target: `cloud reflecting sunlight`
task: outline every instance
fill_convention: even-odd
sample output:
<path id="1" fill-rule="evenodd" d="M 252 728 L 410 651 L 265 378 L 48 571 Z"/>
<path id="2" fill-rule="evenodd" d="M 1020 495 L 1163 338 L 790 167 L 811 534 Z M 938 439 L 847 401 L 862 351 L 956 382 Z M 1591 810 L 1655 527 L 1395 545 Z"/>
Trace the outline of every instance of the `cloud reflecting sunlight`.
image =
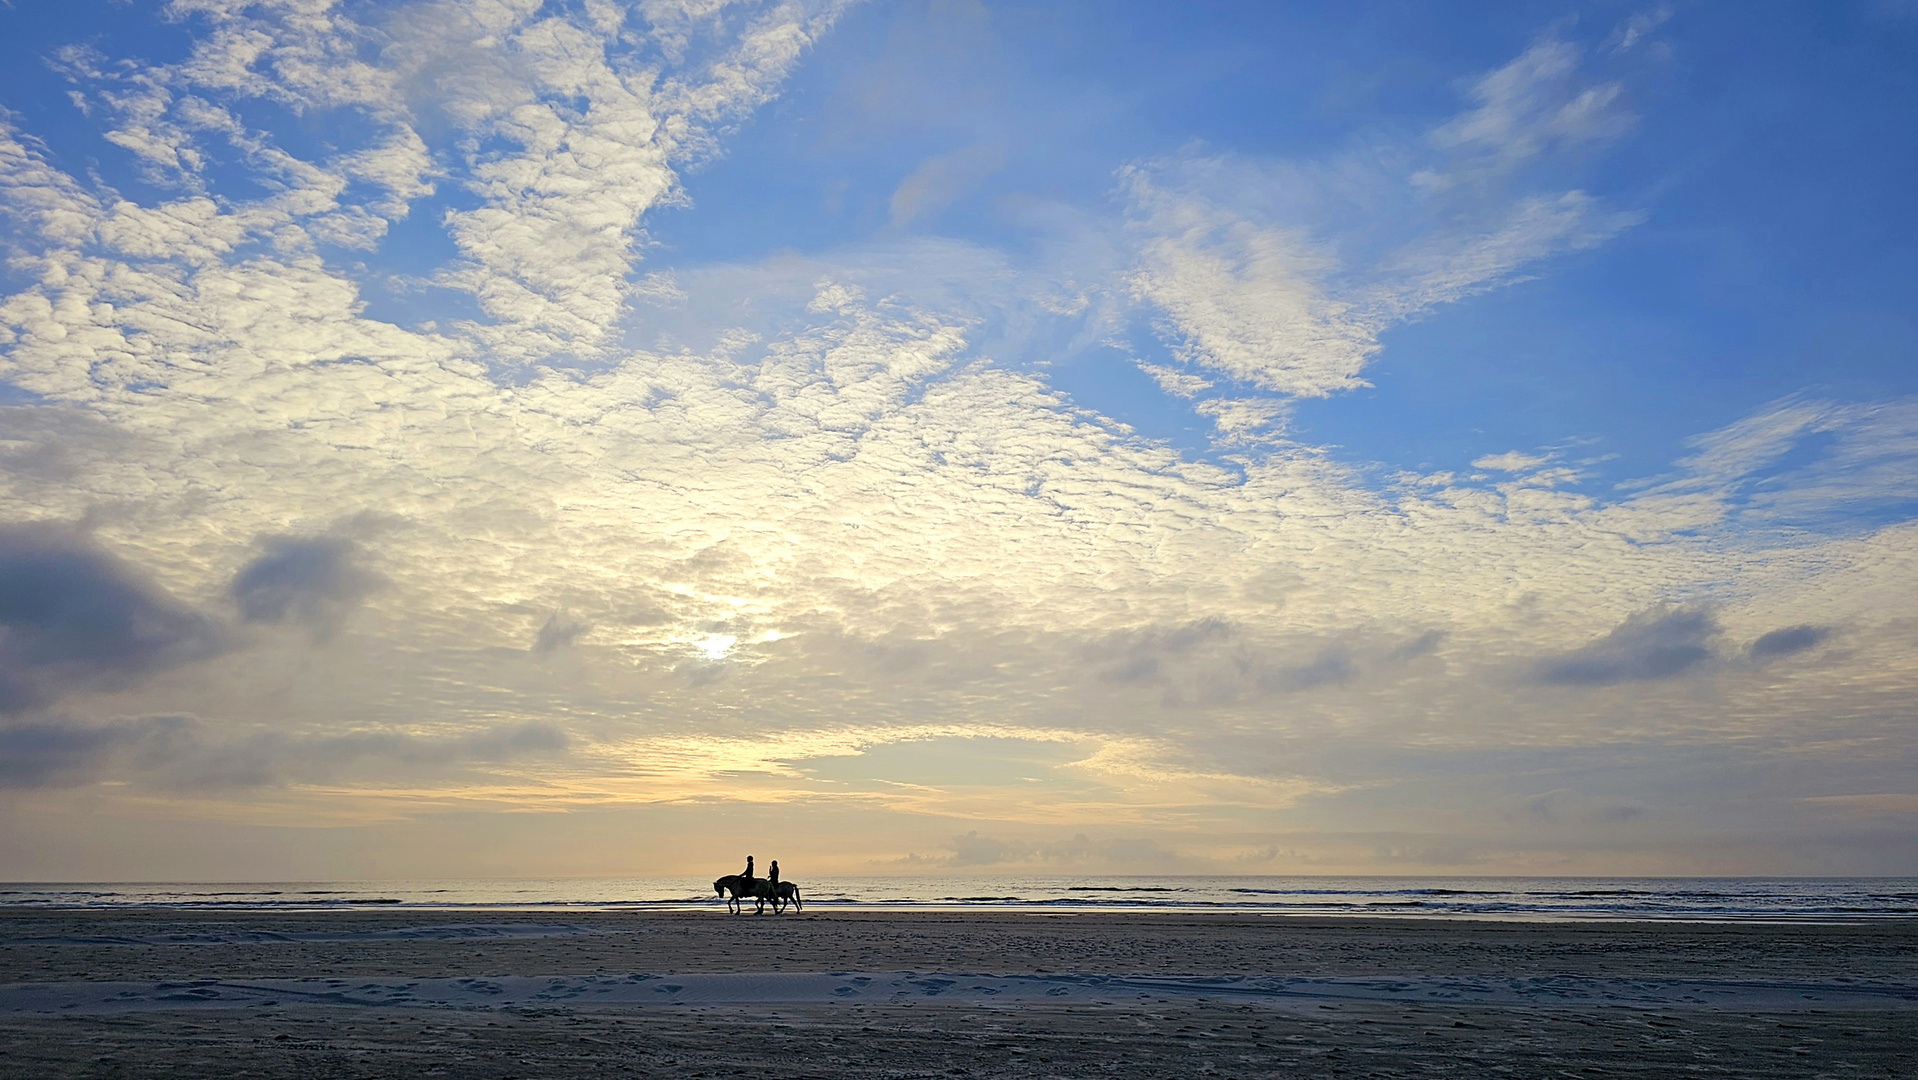
<path id="1" fill-rule="evenodd" d="M 1829 161 L 1765 179 L 1825 218 L 1794 231 L 1792 204 L 1698 193 L 1759 159 L 1705 163 L 1696 132 L 1764 126 L 1705 101 L 1704 84 L 1744 87 L 1764 58 L 1727 53 L 1728 7 L 1649 18 L 1500 13 L 1428 40 L 1345 13 L 1216 12 L 1163 34 L 1164 8 L 1121 6 L 1100 35 L 1050 39 L 1103 9 L 786 0 L 175 0 L 149 10 L 90 0 L 60 14 L 0 9 L 11 65 L 0 134 L 0 782 L 0 877 L 80 879 L 698 873 L 762 835 L 817 872 L 1917 873 L 1918 387 L 1911 375 L 1912 210 L 1871 201 L 1912 147 L 1907 125 L 1823 131 Z M 1827 168 L 1854 178 L 1852 209 L 1809 203 Z M 1797 282 L 1793 259 L 1857 275 L 1829 288 Z M 1809 86 L 1830 74 L 1805 58 L 1771 77 Z M 1244 65 L 1193 81 L 1228 42 Z"/>

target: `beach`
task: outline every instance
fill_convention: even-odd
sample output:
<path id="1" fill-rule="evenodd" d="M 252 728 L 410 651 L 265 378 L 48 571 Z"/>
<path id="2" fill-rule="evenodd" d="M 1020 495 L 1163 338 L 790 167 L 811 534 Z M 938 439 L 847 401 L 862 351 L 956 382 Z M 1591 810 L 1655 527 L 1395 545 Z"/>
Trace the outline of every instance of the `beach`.
<path id="1" fill-rule="evenodd" d="M 1908 1076 L 1918 1072 L 1918 921 L 1812 925 L 1285 918 L 1237 914 L 814 910 L 801 914 L 728 916 L 723 911 L 175 910 L 10 910 L 0 914 L 0 1041 L 7 1076 L 527 1077 L 723 1075 L 745 1070 L 832 1077 L 1180 1075 L 1287 1076 Z"/>

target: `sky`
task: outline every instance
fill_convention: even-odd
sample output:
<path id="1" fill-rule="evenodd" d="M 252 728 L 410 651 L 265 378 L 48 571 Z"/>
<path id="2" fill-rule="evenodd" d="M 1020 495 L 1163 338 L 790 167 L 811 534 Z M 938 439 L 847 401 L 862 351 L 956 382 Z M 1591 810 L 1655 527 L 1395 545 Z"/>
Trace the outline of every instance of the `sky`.
<path id="1" fill-rule="evenodd" d="M 11 0 L 0 21 L 0 880 L 270 880 L 722 874 L 752 851 L 787 874 L 1337 874 L 1846 875 L 1918 873 L 1918 357 L 1918 9 L 1907 2 L 1324 4 L 769 0 Z"/>

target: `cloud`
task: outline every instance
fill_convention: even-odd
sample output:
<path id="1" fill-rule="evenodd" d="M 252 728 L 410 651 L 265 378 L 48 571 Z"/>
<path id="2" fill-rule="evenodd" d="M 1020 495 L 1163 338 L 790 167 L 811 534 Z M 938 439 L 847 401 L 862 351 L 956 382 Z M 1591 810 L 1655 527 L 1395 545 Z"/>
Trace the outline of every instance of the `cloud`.
<path id="1" fill-rule="evenodd" d="M 1278 426 L 1290 413 L 1290 407 L 1285 403 L 1269 399 L 1249 398 L 1213 398 L 1196 403 L 1194 408 L 1199 414 L 1210 417 L 1221 440 L 1226 443 L 1254 442 L 1258 436 Z"/>
<path id="2" fill-rule="evenodd" d="M 1468 93 L 1477 106 L 1433 130 L 1428 138 L 1437 147 L 1481 156 L 1480 167 L 1505 171 L 1551 150 L 1621 137 L 1636 125 L 1636 116 L 1623 106 L 1623 86 L 1615 81 L 1584 85 L 1578 78 L 1580 51 L 1574 44 L 1543 36 L 1513 61 L 1476 79 Z M 1436 174 L 1425 174 L 1427 184 L 1443 182 Z"/>
<path id="3" fill-rule="evenodd" d="M 936 214 L 956 202 L 985 179 L 1004 168 L 1006 161 L 1006 149 L 1002 143 L 981 143 L 927 159 L 902 181 L 891 197 L 889 210 L 892 226 L 901 229 L 918 219 Z"/>
<path id="4" fill-rule="evenodd" d="M 433 179 L 443 171 L 432 159 L 429 147 L 410 125 L 397 125 L 384 142 L 362 149 L 344 157 L 337 165 L 344 175 L 380 186 L 388 192 L 385 197 L 372 204 L 372 210 L 391 220 L 403 219 L 409 212 L 413 201 L 435 194 L 436 185 Z"/>
<path id="5" fill-rule="evenodd" d="M 1627 804 L 1618 804 L 1599 807 L 1592 812 L 1592 821 L 1605 824 L 1622 823 L 1636 820 L 1644 816 L 1646 812 L 1644 807 Z"/>
<path id="6" fill-rule="evenodd" d="M 556 612 L 541 626 L 536 636 L 533 651 L 537 653 L 548 653 L 570 645 L 582 635 L 591 629 L 589 624 L 570 619 Z"/>
<path id="7" fill-rule="evenodd" d="M 1578 686 L 1600 686 L 1620 683 L 1669 679 L 1686 673 L 1712 658 L 1711 641 L 1719 633 L 1715 620 L 1705 610 L 1653 610 L 1633 616 L 1601 639 L 1572 652 L 1537 663 L 1535 676 L 1544 683 Z"/>
<path id="8" fill-rule="evenodd" d="M 1569 826 L 1574 828 L 1583 823 L 1603 825 L 1624 825 L 1646 816 L 1647 808 L 1635 803 L 1605 802 L 1571 789 L 1556 789 L 1538 794 L 1516 796 L 1503 801 L 1506 817 L 1529 825 L 1550 827 Z"/>
<path id="9" fill-rule="evenodd" d="M 639 220 L 654 207 L 682 203 L 677 169 L 717 152 L 713 128 L 768 100 L 808 46 L 832 25 L 843 4 L 798 2 L 646 9 L 669 64 L 661 71 L 648 34 L 632 34 L 617 9 L 597 1 L 571 12 L 516 1 L 417 0 L 393 6 L 366 23 L 343 9 L 180 0 L 167 9 L 176 19 L 203 20 L 207 29 L 183 64 L 121 69 L 84 50 L 69 50 L 63 67 L 119 122 L 106 137 L 132 154 L 153 181 L 198 193 L 202 138 L 220 139 L 243 154 L 279 193 L 220 215 L 275 237 L 279 247 L 317 242 L 369 249 L 447 174 L 423 134 L 456 133 L 464 174 L 451 177 L 481 204 L 445 210 L 442 223 L 463 257 L 436 280 L 471 293 L 487 318 L 464 327 L 498 359 L 519 363 L 559 354 L 599 356 L 633 295 L 649 290 L 631 277 L 645 243 Z M 245 126 L 213 98 L 269 100 L 305 116 L 349 109 L 372 121 L 366 139 L 322 162 L 305 161 Z M 380 189 L 368 199 L 347 191 L 353 181 Z"/>
<path id="10" fill-rule="evenodd" d="M 1191 165 L 1157 162 L 1122 170 L 1121 181 L 1139 238 L 1139 266 L 1127 282 L 1134 297 L 1163 309 L 1180 340 L 1180 359 L 1265 389 L 1297 397 L 1319 397 L 1365 385 L 1357 375 L 1377 347 L 1374 330 L 1356 317 L 1352 304 L 1329 295 L 1320 281 L 1334 265 L 1302 232 L 1259 223 L 1190 189 Z M 1218 172 L 1220 163 L 1201 163 L 1196 180 Z"/>
<path id="11" fill-rule="evenodd" d="M 0 725 L 0 788 L 29 788 L 90 783 L 97 777 L 99 767 L 110 756 L 131 746 L 164 743 L 187 722 L 181 718 L 165 717 L 139 721 L 89 725 L 43 722 Z"/>
<path id="12" fill-rule="evenodd" d="M 1184 398 L 1191 398 L 1215 385 L 1211 382 L 1201 377 L 1160 365 L 1139 361 L 1138 366 L 1147 374 L 1167 393 Z"/>
<path id="13" fill-rule="evenodd" d="M 1101 679 L 1117 682 L 1135 682 L 1148 680 L 1159 676 L 1164 661 L 1191 655 L 1196 650 L 1218 648 L 1232 637 L 1232 626 L 1225 620 L 1209 617 L 1179 627 L 1130 630 L 1112 635 L 1092 645 L 1087 652 L 1098 660 L 1111 662 L 1101 673 Z"/>
<path id="14" fill-rule="evenodd" d="M 51 525 L 0 526 L 0 712 L 15 712 L 53 702 L 75 691 L 116 689 L 131 685 L 147 675 L 205 658 L 224 647 L 219 625 L 179 603 L 81 533 Z"/>
<path id="15" fill-rule="evenodd" d="M 1436 653 L 1448 636 L 1447 632 L 1442 630 L 1429 630 L 1386 651 L 1383 659 L 1387 665 L 1406 663 Z"/>
<path id="16" fill-rule="evenodd" d="M 1036 842 L 1002 839 L 981 835 L 974 829 L 945 842 L 950 855 L 923 856 L 914 854 L 901 861 L 908 866 L 962 869 L 1001 866 L 1084 866 L 1088 864 L 1166 869 L 1180 866 L 1184 859 L 1151 838 L 1116 838 L 1093 840 L 1082 832 L 1062 841 Z"/>
<path id="17" fill-rule="evenodd" d="M 1811 649 L 1825 640 L 1830 634 L 1829 628 L 1809 625 L 1800 625 L 1771 631 L 1754 640 L 1749 648 L 1749 656 L 1757 661 L 1791 655 Z"/>
<path id="18" fill-rule="evenodd" d="M 1300 665 L 1267 670 L 1259 675 L 1259 684 L 1264 689 L 1283 692 L 1297 692 L 1325 685 L 1342 684 L 1351 681 L 1357 674 L 1356 666 L 1348 650 L 1341 646 L 1333 645 L 1322 648 L 1310 662 Z"/>
<path id="19" fill-rule="evenodd" d="M 1488 232 L 1461 237 L 1441 236 L 1412 243 L 1380 267 L 1389 284 L 1376 290 L 1370 302 L 1377 308 L 1376 318 L 1395 320 L 1410 319 L 1431 309 L 1510 284 L 1521 268 L 1558 255 L 1594 248 L 1645 220 L 1643 212 L 1606 210 L 1601 201 L 1579 190 L 1548 196 L 1532 196 L 1522 199 Z"/>
<path id="20" fill-rule="evenodd" d="M 0 789 L 73 786 L 113 779 L 161 790 L 216 792 L 337 781 L 346 774 L 402 776 L 442 773 L 460 766 L 554 758 L 566 753 L 573 741 L 552 723 L 502 725 L 454 735 L 425 735 L 385 731 L 293 735 L 271 732 L 220 734 L 192 716 L 160 716 L 87 723 L 46 720 L 0 725 Z"/>
<path id="21" fill-rule="evenodd" d="M 1670 5 L 1662 5 L 1651 10 L 1635 13 L 1619 24 L 1605 42 L 1607 50 L 1614 53 L 1624 53 L 1642 45 L 1650 35 L 1671 18 L 1674 12 Z"/>
<path id="22" fill-rule="evenodd" d="M 1631 490 L 1575 490 L 1533 453 L 1486 453 L 1476 464 L 1506 476 L 1390 475 L 1284 432 L 1296 400 L 1361 386 L 1385 327 L 1527 274 L 1622 227 L 1618 209 L 1528 168 L 1604 137 L 1539 136 L 1537 153 L 1491 177 L 1495 141 L 1373 131 L 1319 162 L 1272 162 L 1201 150 L 1134 165 L 1106 210 L 1072 210 L 1071 236 L 1045 257 L 896 232 L 823 255 L 677 267 L 642 321 L 626 318 L 651 214 L 687 207 L 677 190 L 602 184 L 654 159 L 675 178 L 778 80 L 826 8 L 652 4 L 631 18 L 599 5 L 410 4 L 361 26 L 353 8 L 203 4 L 184 25 L 204 46 L 164 83 L 180 146 L 228 147 L 235 179 L 216 197 L 70 177 L 27 135 L 0 138 L 0 232 L 11 266 L 1 320 L 0 504 L 7 519 L 87 520 L 77 557 L 135 630 L 62 636 L 9 607 L 4 657 L 16 786 L 106 781 L 86 797 L 130 812 L 253 816 L 269 803 L 298 824 L 372 805 L 423 818 L 452 805 L 603 810 L 658 836 L 680 807 L 801 826 L 841 866 L 914 848 L 981 866 L 1187 866 L 1164 852 L 1302 850 L 1317 830 L 1332 873 L 1392 859 L 1496 861 L 1501 823 L 1461 812 L 1458 837 L 1424 835 L 1436 807 L 1477 806 L 1553 754 L 1641 764 L 1680 744 L 1783 757 L 1810 737 L 1875 748 L 1797 785 L 1726 832 L 1789 823 L 1804 792 L 1901 789 L 1870 771 L 1907 754 L 1917 534 L 1900 502 L 1914 488 L 1912 404 L 1786 400 L 1697 440 L 1669 473 Z M 1062 358 L 1117 342 L 1134 329 L 1161 334 L 1175 359 L 1141 369 L 1217 427 L 1199 455 L 1142 436 L 1060 391 Z M 1721 679 L 1682 679 L 1770 631 L 1846 626 L 1844 655 Z M 498 295 L 495 312 L 398 324 L 378 282 L 400 277 Z M 295 110 L 334 144 L 309 161 L 237 118 L 284 117 L 249 94 Z M 445 229 L 440 197 L 469 246 L 393 245 L 364 215 Z M 1560 823 L 1605 824 L 1606 808 L 1659 805 L 1612 775 Z M 1003 783 L 950 783 L 962 743 L 977 761 L 1038 761 Z M 249 620 L 321 631 L 224 636 L 196 611 L 227 603 Z M 1668 789 L 1743 790 L 1702 757 L 1673 766 Z M 303 526 L 364 505 L 396 514 L 379 533 Z M 120 106 L 94 98 L 95 125 L 126 129 Z M 1440 189 L 1407 178 L 1425 165 L 1453 179 Z M 832 756 L 860 759 L 868 773 L 813 767 Z M 138 151 L 104 143 L 111 175 Z M 360 605 L 355 631 L 315 644 Z"/>
<path id="23" fill-rule="evenodd" d="M 518 352 L 528 361 L 545 352 L 600 353 L 636 287 L 630 276 L 639 259 L 641 218 L 656 206 L 680 202 L 676 165 L 716 153 L 709 126 L 765 102 L 806 48 L 833 23 L 840 5 L 771 4 L 734 37 L 721 19 L 672 18 L 662 9 L 648 9 L 657 25 L 672 24 L 670 50 L 683 53 L 695 28 L 723 35 L 720 55 L 702 69 L 676 72 L 655 89 L 623 73 L 632 63 L 608 20 L 589 15 L 583 24 L 560 15 L 516 20 L 506 28 L 478 24 L 459 45 L 462 50 L 511 51 L 511 82 L 491 82 L 461 104 L 468 128 L 519 149 L 474 157 L 467 187 L 485 202 L 479 209 L 447 211 L 445 222 L 465 261 L 442 280 L 473 293 L 483 310 L 500 325 L 471 327 L 502 355 Z"/>
<path id="24" fill-rule="evenodd" d="M 1547 463 L 1551 460 L 1549 456 L 1527 454 L 1519 451 L 1509 451 L 1502 454 L 1482 456 L 1470 462 L 1474 468 L 1497 470 L 1507 472 L 1520 472 L 1529 471 Z"/>
<path id="25" fill-rule="evenodd" d="M 1850 405 L 1795 395 L 1770 403 L 1728 426 L 1687 440 L 1694 453 L 1678 462 L 1683 472 L 1647 489 L 1649 494 L 1672 496 L 1687 493 L 1707 493 L 1755 527 L 1844 528 L 1857 521 L 1876 522 L 1886 511 L 1895 515 L 1918 501 L 1918 399 L 1902 398 Z"/>
<path id="26" fill-rule="evenodd" d="M 1320 398 L 1368 386 L 1362 374 L 1380 349 L 1379 336 L 1391 326 L 1521 279 L 1525 269 L 1547 259 L 1596 247 L 1646 219 L 1641 211 L 1615 209 L 1583 190 L 1527 190 L 1525 165 L 1627 134 L 1636 119 L 1622 104 L 1621 83 L 1594 83 L 1581 74 L 1578 47 L 1546 37 L 1508 64 L 1477 79 L 1468 93 L 1475 106 L 1436 127 L 1416 145 L 1384 132 L 1329 160 L 1284 162 L 1195 154 L 1137 162 L 1117 174 L 1137 261 L 1124 283 L 1133 301 L 1164 313 L 1159 328 L 1181 362 L 1288 398 Z M 1274 407 L 1255 418 L 1245 399 L 1222 399 L 1210 408 L 1227 442 L 1283 419 Z M 1424 157 L 1430 163 L 1405 174 L 1395 163 Z M 1173 381 L 1166 391 L 1193 397 L 1190 384 Z"/>
<path id="27" fill-rule="evenodd" d="M 358 543 L 346 535 L 268 536 L 259 541 L 263 553 L 238 571 L 229 590 L 245 622 L 296 623 L 324 633 L 334 629 L 350 608 L 382 586 L 384 578 L 358 564 L 363 554 Z"/>

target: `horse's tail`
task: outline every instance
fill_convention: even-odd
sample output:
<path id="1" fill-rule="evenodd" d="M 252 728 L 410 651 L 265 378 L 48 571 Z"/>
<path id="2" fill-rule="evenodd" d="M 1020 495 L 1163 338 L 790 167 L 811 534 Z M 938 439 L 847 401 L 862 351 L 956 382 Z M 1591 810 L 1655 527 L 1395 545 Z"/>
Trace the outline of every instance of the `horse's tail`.
<path id="1" fill-rule="evenodd" d="M 803 905 L 801 902 L 799 890 L 796 884 L 793 887 L 793 901 L 795 910 L 803 911 Z"/>

